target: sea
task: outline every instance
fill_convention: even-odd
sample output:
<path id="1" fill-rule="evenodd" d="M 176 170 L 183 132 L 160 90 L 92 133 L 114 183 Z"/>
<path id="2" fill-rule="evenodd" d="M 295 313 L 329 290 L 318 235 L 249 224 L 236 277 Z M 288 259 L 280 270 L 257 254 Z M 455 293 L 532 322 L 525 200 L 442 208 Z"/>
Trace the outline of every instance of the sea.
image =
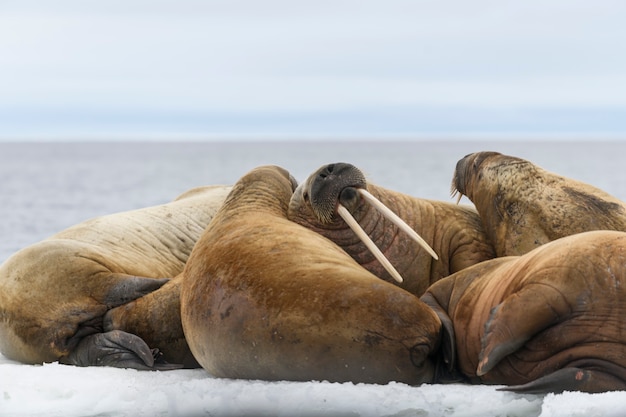
<path id="1" fill-rule="evenodd" d="M 298 181 L 303 181 L 321 165 L 334 162 L 350 162 L 364 171 L 371 182 L 421 198 L 453 201 L 450 194 L 453 171 L 458 160 L 469 153 L 488 150 L 524 158 L 550 171 L 586 182 L 626 200 L 626 141 L 612 140 L 523 140 L 505 139 L 463 140 L 344 141 L 289 141 L 131 142 L 50 142 L 0 143 L 0 263 L 18 250 L 43 239 L 72 225 L 93 217 L 165 203 L 193 187 L 212 184 L 232 184 L 248 171 L 260 165 L 275 164 L 289 170 Z M 471 204 L 466 198 L 462 203 Z"/>

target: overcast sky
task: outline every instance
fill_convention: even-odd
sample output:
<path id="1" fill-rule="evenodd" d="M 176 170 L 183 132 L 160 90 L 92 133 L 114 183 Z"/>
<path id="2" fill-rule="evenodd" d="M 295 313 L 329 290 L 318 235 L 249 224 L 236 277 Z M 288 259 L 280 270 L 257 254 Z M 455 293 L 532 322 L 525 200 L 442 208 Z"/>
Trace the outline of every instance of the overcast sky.
<path id="1" fill-rule="evenodd" d="M 0 138 L 69 138 L 262 136 L 266 137 L 317 136 L 379 137 L 483 134 L 626 135 L 626 4 L 623 0 L 489 1 L 356 0 L 352 1 L 234 0 L 106 0 L 0 1 Z"/>

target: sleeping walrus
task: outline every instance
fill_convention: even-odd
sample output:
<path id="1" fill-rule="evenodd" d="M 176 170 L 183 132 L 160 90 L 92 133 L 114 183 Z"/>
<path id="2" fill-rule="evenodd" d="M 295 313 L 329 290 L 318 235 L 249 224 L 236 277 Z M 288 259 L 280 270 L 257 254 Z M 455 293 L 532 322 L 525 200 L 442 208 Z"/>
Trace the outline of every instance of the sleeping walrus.
<path id="1" fill-rule="evenodd" d="M 330 240 L 287 219 L 287 209 L 296 183 L 286 170 L 275 166 L 255 168 L 239 180 L 195 246 L 184 269 L 181 293 L 181 317 L 185 336 L 196 359 L 212 375 L 220 377 L 271 380 L 319 380 L 382 383 L 396 381 L 414 384 L 433 381 L 435 373 L 434 362 L 430 355 L 438 348 L 441 324 L 436 314 L 416 297 L 403 289 L 379 279 L 364 269 Z"/>
<path id="2" fill-rule="evenodd" d="M 297 188 L 291 199 L 289 210 L 289 219 L 323 235 L 340 246 L 361 265 L 379 277 L 390 281 L 390 276 L 371 252 L 377 246 L 405 281 L 397 285 L 420 297 L 429 285 L 450 274 L 495 256 L 491 243 L 483 230 L 480 218 L 474 209 L 440 201 L 421 199 L 387 189 L 366 181 L 364 174 L 355 166 L 345 163 L 335 163 L 322 166 Z M 426 244 L 417 242 L 399 228 L 396 220 L 390 220 L 387 214 L 379 209 L 376 199 L 393 211 L 423 238 Z M 375 247 L 363 243 L 362 238 L 371 238 Z M 353 231 L 359 224 L 363 231 L 359 236 Z M 432 257 L 431 247 L 439 259 Z"/>
<path id="3" fill-rule="evenodd" d="M 8 358 L 30 364 L 58 361 L 78 365 L 103 365 L 144 369 L 170 369 L 169 365 L 154 361 L 155 354 L 140 336 L 121 330 L 103 331 L 103 316 L 110 310 L 156 290 L 168 293 L 172 287 L 164 283 L 181 272 L 194 244 L 231 188 L 218 186 L 194 188 L 168 204 L 94 218 L 69 228 L 15 253 L 0 266 L 0 352 Z M 178 296 L 170 297 L 171 303 L 151 312 L 144 312 L 162 328 L 177 329 L 184 341 L 180 322 L 166 319 L 169 310 L 179 309 Z M 171 346 L 150 346 L 160 349 L 169 356 Z"/>
<path id="4" fill-rule="evenodd" d="M 521 255 L 543 244 L 561 237 L 592 230 L 611 230 L 626 231 L 626 205 L 620 200 L 593 186 L 549 172 L 526 160 L 493 152 L 478 152 L 466 156 L 457 162 L 452 185 L 453 194 L 466 195 L 474 204 L 482 220 L 485 230 L 493 244 L 498 256 Z"/>
<path id="5" fill-rule="evenodd" d="M 448 364 L 475 383 L 506 384 L 508 390 L 533 393 L 573 390 L 595 392 L 626 389 L 626 253 L 626 233 L 613 231 L 593 231 L 566 237 L 546 244 L 524 255 L 498 258 L 470 267 L 436 283 L 421 298 L 438 313 L 444 324 Z"/>

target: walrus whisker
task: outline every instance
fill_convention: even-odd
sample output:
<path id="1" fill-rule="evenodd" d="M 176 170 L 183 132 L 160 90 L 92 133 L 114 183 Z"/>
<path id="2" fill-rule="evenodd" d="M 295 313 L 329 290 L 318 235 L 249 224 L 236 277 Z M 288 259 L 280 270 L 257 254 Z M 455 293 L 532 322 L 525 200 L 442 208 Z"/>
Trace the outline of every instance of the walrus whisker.
<path id="1" fill-rule="evenodd" d="M 361 227 L 348 210 L 343 205 L 339 204 L 337 212 L 373 254 L 376 258 L 396 281 L 402 283 L 403 279 L 399 273 Z"/>
<path id="2" fill-rule="evenodd" d="M 362 197 L 375 207 L 378 211 L 391 221 L 427 251 L 435 260 L 439 259 L 437 254 L 423 238 L 405 222 L 391 210 L 366 190 L 359 188 L 358 191 Z"/>
<path id="3" fill-rule="evenodd" d="M 450 193 L 451 198 L 456 198 L 456 204 L 458 205 L 463 196 L 464 196 L 463 193 L 459 191 L 455 184 L 456 184 L 456 178 L 452 181 Z"/>

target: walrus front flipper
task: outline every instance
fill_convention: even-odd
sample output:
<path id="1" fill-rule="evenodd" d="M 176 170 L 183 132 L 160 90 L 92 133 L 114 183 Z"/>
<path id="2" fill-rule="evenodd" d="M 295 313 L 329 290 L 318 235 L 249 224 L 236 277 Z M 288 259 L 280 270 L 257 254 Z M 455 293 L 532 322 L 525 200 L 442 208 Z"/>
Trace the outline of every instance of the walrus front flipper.
<path id="1" fill-rule="evenodd" d="M 560 393 L 564 391 L 577 391 L 595 393 L 610 391 L 622 390 L 626 389 L 626 383 L 622 380 L 610 374 L 600 371 L 569 367 L 564 368 L 538 379 L 522 385 L 510 386 L 498 389 L 501 391 L 509 391 L 518 393 L 533 394 Z"/>
<path id="2" fill-rule="evenodd" d="M 127 303 L 152 292 L 156 290 L 169 281 L 169 278 L 156 279 L 122 274 L 110 274 L 108 278 L 115 281 L 113 285 L 108 290 L 103 301 L 110 308 L 115 307 Z"/>
<path id="3" fill-rule="evenodd" d="M 141 338 L 135 335 L 118 330 L 114 330 L 104 333 L 98 333 L 83 338 L 73 351 L 65 357 L 60 359 L 61 363 L 70 365 L 83 366 L 108 366 L 122 368 L 129 368 L 141 370 L 163 370 L 180 369 L 182 365 L 168 364 L 161 360 L 159 350 L 151 350 Z"/>
<path id="4" fill-rule="evenodd" d="M 479 357 L 479 362 L 476 374 L 481 377 L 495 367 L 503 358 L 519 349 L 531 338 L 537 333 L 558 322 L 570 311 L 571 307 L 561 292 L 550 286 L 536 284 L 526 286 L 520 291 L 511 295 L 500 304 L 493 308 L 485 325 L 485 331 L 482 341 L 482 347 Z M 524 316 L 520 318 L 520 312 L 525 312 Z"/>

